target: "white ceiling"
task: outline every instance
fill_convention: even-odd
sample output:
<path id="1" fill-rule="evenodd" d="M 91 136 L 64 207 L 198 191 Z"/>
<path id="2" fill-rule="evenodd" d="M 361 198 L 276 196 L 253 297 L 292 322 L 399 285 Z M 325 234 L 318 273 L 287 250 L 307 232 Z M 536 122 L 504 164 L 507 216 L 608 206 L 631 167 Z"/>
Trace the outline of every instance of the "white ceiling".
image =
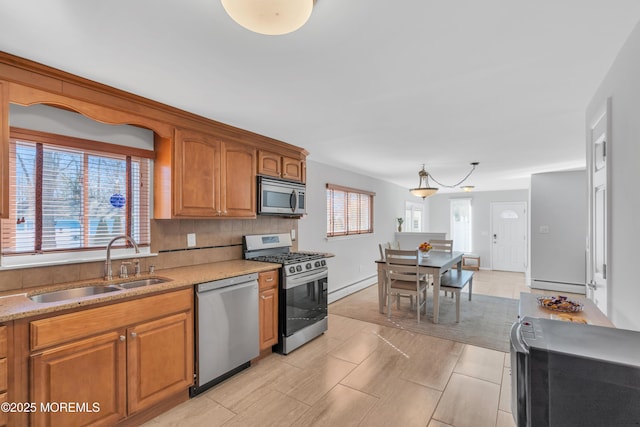
<path id="1" fill-rule="evenodd" d="M 585 109 L 628 35 L 640 18 L 639 0 L 563 0 L 534 2 L 519 0 L 319 0 L 309 22 L 299 30 L 286 36 L 265 36 L 249 32 L 229 19 L 218 0 L 0 0 L 0 50 L 60 69 L 229 124 L 306 148 L 311 153 L 309 159 L 388 180 L 406 187 L 417 186 L 421 163 L 439 180 L 452 184 L 466 173 L 472 160 L 481 163 L 468 182 L 480 190 L 527 188 L 531 173 L 585 167 Z"/>

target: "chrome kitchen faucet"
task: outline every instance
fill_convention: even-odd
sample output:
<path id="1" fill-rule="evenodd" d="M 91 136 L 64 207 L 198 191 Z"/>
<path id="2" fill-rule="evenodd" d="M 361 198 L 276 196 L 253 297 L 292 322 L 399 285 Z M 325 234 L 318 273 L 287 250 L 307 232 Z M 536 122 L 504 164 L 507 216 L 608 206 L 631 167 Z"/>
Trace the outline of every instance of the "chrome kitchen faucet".
<path id="1" fill-rule="evenodd" d="M 139 253 L 139 249 L 137 244 L 130 236 L 124 235 L 120 235 L 115 237 L 108 243 L 107 248 L 105 264 L 104 271 L 105 269 L 105 280 L 112 280 L 113 276 L 112 276 L 111 253 L 111 248 L 114 242 L 120 239 L 124 239 L 130 242 L 134 247 L 137 255 Z M 136 273 L 139 274 L 139 267 L 136 268 Z"/>

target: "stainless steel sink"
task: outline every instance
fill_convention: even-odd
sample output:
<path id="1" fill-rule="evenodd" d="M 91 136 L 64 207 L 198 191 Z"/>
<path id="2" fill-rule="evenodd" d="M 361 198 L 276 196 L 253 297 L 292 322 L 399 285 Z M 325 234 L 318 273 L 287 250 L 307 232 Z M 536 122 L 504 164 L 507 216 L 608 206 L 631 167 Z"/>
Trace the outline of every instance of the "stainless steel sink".
<path id="1" fill-rule="evenodd" d="M 171 280 L 169 279 L 158 277 L 150 278 L 136 280 L 128 282 L 120 283 L 116 286 L 126 289 L 131 289 L 151 285 L 168 282 Z"/>
<path id="2" fill-rule="evenodd" d="M 32 301 L 40 303 L 45 303 L 63 301 L 82 297 L 102 294 L 122 290 L 122 289 L 114 285 L 96 285 L 92 286 L 87 286 L 56 291 L 35 295 L 29 297 Z"/>

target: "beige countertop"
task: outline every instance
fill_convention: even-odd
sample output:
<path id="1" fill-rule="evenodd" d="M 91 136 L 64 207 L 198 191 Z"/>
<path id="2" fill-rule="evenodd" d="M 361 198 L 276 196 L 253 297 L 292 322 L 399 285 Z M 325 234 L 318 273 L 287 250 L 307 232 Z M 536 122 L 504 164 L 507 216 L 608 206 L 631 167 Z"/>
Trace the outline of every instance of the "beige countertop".
<path id="1" fill-rule="evenodd" d="M 242 260 L 227 261 L 161 270 L 156 271 L 153 275 L 147 274 L 143 275 L 138 278 L 118 279 L 107 281 L 96 279 L 37 288 L 15 292 L 7 292 L 0 295 L 0 322 L 8 321 L 81 307 L 87 307 L 108 302 L 118 302 L 126 299 L 143 295 L 189 287 L 200 283 L 280 268 L 280 264 Z M 115 285 L 121 283 L 151 277 L 163 277 L 171 281 L 130 289 L 125 289 L 107 293 L 55 302 L 45 303 L 34 302 L 29 297 L 35 295 L 48 292 L 91 285 Z"/>
<path id="2" fill-rule="evenodd" d="M 562 316 L 569 316 L 579 320 L 581 319 L 591 324 L 608 327 L 615 327 L 611 321 L 604 315 L 592 301 L 583 296 L 571 296 L 569 299 L 583 304 L 583 310 L 575 313 L 562 313 L 544 308 L 538 305 L 537 298 L 543 295 L 520 292 L 519 313 L 519 317 L 529 316 L 533 317 L 554 319 L 559 320 L 568 320 Z M 552 292 L 548 295 L 554 295 Z"/>

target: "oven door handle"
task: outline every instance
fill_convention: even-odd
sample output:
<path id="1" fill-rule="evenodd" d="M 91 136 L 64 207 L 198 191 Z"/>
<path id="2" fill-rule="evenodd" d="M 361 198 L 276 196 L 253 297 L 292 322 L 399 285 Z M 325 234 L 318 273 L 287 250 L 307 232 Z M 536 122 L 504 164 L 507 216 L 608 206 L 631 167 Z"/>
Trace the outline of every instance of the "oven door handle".
<path id="1" fill-rule="evenodd" d="M 299 275 L 291 277 L 287 277 L 284 284 L 283 288 L 287 289 L 306 284 L 313 281 L 327 277 L 328 268 L 326 267 L 307 275 Z"/>
<path id="2" fill-rule="evenodd" d="M 517 353 L 528 354 L 529 352 L 528 348 L 525 345 L 521 338 L 520 333 L 520 324 L 521 323 L 517 322 L 512 325 L 510 332 L 510 341 L 513 348 Z"/>

